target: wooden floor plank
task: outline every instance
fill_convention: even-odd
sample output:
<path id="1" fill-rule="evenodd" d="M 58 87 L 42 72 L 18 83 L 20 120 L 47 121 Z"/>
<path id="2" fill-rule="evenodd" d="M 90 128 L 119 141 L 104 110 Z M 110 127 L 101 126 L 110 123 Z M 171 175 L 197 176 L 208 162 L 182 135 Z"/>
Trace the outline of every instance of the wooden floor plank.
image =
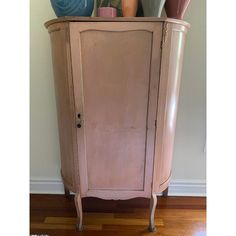
<path id="1" fill-rule="evenodd" d="M 169 197 L 165 198 L 159 197 L 155 217 L 155 222 L 158 228 L 156 232 L 151 233 L 147 230 L 149 214 L 149 199 L 138 198 L 125 201 L 107 201 L 95 198 L 86 198 L 82 200 L 83 204 L 84 218 L 84 232 L 76 232 L 75 228 L 76 220 L 76 213 L 73 196 L 67 198 L 63 195 L 30 195 L 30 234 L 44 234 L 52 236 L 72 236 L 77 235 L 94 236 L 136 236 L 140 235 L 170 236 L 206 236 L 206 198 L 184 197 Z"/>
<path id="2" fill-rule="evenodd" d="M 147 226 L 149 222 L 149 220 L 148 219 L 120 218 L 111 218 L 107 217 L 107 218 L 98 216 L 97 218 L 93 217 L 94 218 L 84 217 L 83 221 L 85 225 L 104 225 L 102 224 L 111 225 L 142 225 Z M 43 222 L 46 224 L 70 224 L 75 225 L 76 223 L 76 218 L 55 217 L 54 217 L 46 217 L 45 221 Z M 161 219 L 155 219 L 155 224 L 161 226 L 163 226 L 163 220 Z"/>
<path id="3" fill-rule="evenodd" d="M 75 225 L 75 221 L 74 224 L 65 224 L 61 223 L 57 224 L 50 223 L 52 224 L 38 223 L 32 223 L 31 226 L 32 230 L 33 228 L 36 229 L 71 229 L 75 230 L 76 229 Z M 86 230 L 102 230 L 102 225 L 89 225 L 85 224 L 87 225 L 83 225 L 83 229 Z"/>

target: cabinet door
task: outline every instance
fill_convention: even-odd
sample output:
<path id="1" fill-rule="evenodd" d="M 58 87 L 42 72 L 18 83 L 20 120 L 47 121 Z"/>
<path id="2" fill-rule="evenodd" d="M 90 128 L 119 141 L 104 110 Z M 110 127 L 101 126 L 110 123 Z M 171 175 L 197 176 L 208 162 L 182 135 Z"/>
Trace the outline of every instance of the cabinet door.
<path id="1" fill-rule="evenodd" d="M 152 177 L 155 133 L 155 122 L 156 116 L 160 58 L 160 49 L 162 34 L 162 23 L 144 22 L 85 22 L 71 22 L 70 27 L 70 35 L 72 62 L 74 89 L 76 112 L 75 116 L 80 115 L 82 127 L 77 129 L 80 187 L 82 196 L 95 196 L 107 199 L 122 199 L 141 196 L 150 198 Z"/>

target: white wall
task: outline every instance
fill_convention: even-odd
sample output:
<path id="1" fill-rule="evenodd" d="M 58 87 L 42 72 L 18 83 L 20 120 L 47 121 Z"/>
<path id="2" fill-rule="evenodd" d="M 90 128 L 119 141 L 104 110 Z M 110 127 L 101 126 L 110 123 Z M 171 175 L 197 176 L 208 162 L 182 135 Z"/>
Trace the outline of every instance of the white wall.
<path id="1" fill-rule="evenodd" d="M 192 0 L 187 11 L 185 19 L 192 25 L 187 36 L 182 81 L 180 93 L 179 109 L 177 121 L 172 182 L 170 189 L 172 194 L 177 195 L 202 195 L 205 191 L 206 163 L 204 150 L 205 142 L 205 129 L 206 107 L 205 103 L 206 97 L 205 91 L 206 69 L 205 46 L 206 29 L 205 0 Z M 50 5 L 50 0 L 42 0 L 38 1 L 32 0 L 30 8 L 30 39 L 31 43 L 30 47 L 31 65 L 31 95 L 31 157 L 30 165 L 31 189 L 32 192 L 62 192 L 60 173 L 60 161 L 59 142 L 57 126 L 56 108 L 51 57 L 50 41 L 48 33 L 43 24 L 48 20 L 56 17 Z"/>
<path id="2" fill-rule="evenodd" d="M 206 176 L 206 161 L 204 152 L 206 139 L 206 121 L 205 123 L 206 115 L 206 13 L 205 0 L 191 0 L 185 19 L 192 25 L 187 36 L 184 61 L 181 89 L 180 90 L 180 97 L 176 131 L 173 172 L 173 179 L 192 179 L 205 180 Z"/>

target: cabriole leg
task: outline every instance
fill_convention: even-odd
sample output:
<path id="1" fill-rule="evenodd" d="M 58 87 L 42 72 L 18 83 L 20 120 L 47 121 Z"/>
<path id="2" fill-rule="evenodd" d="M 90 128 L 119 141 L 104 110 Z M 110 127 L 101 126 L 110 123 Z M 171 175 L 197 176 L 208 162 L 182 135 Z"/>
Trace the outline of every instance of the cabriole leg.
<path id="1" fill-rule="evenodd" d="M 167 197 L 168 195 L 168 188 L 166 188 L 162 193 L 162 195 L 163 197 Z"/>
<path id="2" fill-rule="evenodd" d="M 70 192 L 68 188 L 66 186 L 62 172 L 62 169 L 61 171 L 61 175 L 64 187 L 64 193 L 66 197 L 69 197 L 70 196 Z"/>
<path id="3" fill-rule="evenodd" d="M 154 232 L 156 230 L 155 223 L 155 211 L 157 203 L 157 198 L 156 194 L 152 194 L 150 204 L 150 210 L 149 225 L 149 230 L 150 232 Z"/>
<path id="4" fill-rule="evenodd" d="M 81 231 L 83 230 L 82 221 L 82 204 L 81 197 L 79 193 L 76 193 L 75 196 L 74 201 L 75 199 L 75 204 L 77 212 L 77 222 L 76 227 L 77 231 Z"/>
<path id="5" fill-rule="evenodd" d="M 64 192 L 66 197 L 69 197 L 70 196 L 70 192 L 68 188 L 64 185 Z"/>

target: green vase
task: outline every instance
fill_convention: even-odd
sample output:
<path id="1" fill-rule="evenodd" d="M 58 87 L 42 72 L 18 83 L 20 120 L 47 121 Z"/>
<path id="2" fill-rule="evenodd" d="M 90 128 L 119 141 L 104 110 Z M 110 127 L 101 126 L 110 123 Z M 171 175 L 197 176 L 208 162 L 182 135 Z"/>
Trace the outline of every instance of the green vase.
<path id="1" fill-rule="evenodd" d="M 161 17 L 161 14 L 166 0 L 142 0 L 142 4 L 145 18 L 146 17 Z"/>

